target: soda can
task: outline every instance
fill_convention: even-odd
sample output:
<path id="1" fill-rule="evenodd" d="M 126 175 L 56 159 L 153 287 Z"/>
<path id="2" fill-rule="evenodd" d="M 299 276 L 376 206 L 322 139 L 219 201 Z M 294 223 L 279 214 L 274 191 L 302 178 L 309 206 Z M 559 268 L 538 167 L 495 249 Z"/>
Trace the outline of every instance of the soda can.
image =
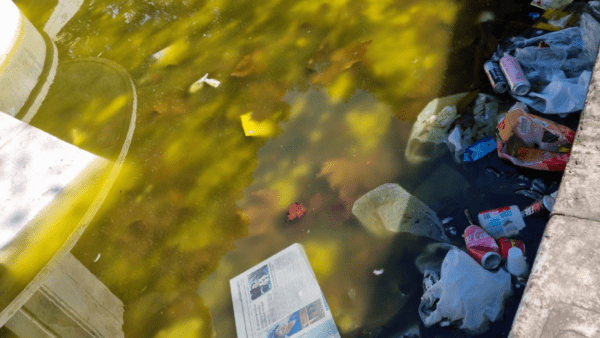
<path id="1" fill-rule="evenodd" d="M 531 86 L 517 60 L 513 56 L 507 55 L 500 59 L 499 65 L 505 77 L 512 92 L 516 95 L 522 96 L 528 93 L 531 87 Z"/>
<path id="2" fill-rule="evenodd" d="M 517 206 L 513 205 L 486 211 L 479 213 L 478 216 L 479 223 L 483 229 L 485 229 L 493 238 L 508 237 L 518 234 L 525 226 L 525 225 L 521 212 Z"/>
<path id="3" fill-rule="evenodd" d="M 489 270 L 498 267 L 502 261 L 499 247 L 493 238 L 481 228 L 475 225 L 471 225 L 465 229 L 464 236 L 469 255 L 475 259 L 484 268 Z"/>
<path id="4" fill-rule="evenodd" d="M 506 79 L 502 73 L 502 71 L 499 66 L 496 62 L 490 60 L 484 63 L 484 70 L 487 75 L 493 89 L 495 93 L 500 94 L 505 92 L 509 89 Z"/>
<path id="5" fill-rule="evenodd" d="M 521 211 L 522 217 L 527 217 L 535 214 L 544 212 L 544 214 L 552 212 L 553 207 L 555 203 L 555 199 L 557 195 L 558 191 L 551 194 L 546 195 L 541 199 L 532 204 Z"/>
<path id="6" fill-rule="evenodd" d="M 541 213 L 545 209 L 543 205 L 543 199 L 540 199 L 532 204 L 525 208 L 521 211 L 522 217 L 527 217 L 533 215 L 537 213 Z"/>
<path id="7" fill-rule="evenodd" d="M 503 259 L 507 259 L 509 250 L 513 247 L 517 247 L 518 248 L 525 254 L 525 246 L 523 242 L 519 240 L 510 239 L 504 238 L 500 238 L 497 242 L 500 248 L 500 254 Z"/>

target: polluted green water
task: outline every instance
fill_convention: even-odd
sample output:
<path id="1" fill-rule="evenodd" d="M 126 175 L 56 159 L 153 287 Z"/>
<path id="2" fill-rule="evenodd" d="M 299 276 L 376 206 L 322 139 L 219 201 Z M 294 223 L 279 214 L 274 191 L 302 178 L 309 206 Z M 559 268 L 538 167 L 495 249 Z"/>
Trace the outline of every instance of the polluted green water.
<path id="1" fill-rule="evenodd" d="M 403 154 L 412 123 L 424 105 L 436 96 L 463 91 L 470 86 L 472 60 L 450 58 L 454 51 L 480 45 L 470 31 L 487 1 L 415 0 L 390 1 L 204 0 L 88 0 L 58 35 L 59 66 L 57 78 L 39 112 L 31 124 L 77 146 L 114 161 L 128 127 L 121 111 L 129 104 L 127 93 L 106 85 L 94 65 L 76 61 L 101 58 L 120 65 L 131 75 L 137 91 L 137 119 L 134 137 L 122 169 L 105 202 L 73 250 L 73 254 L 125 303 L 124 327 L 125 337 L 232 337 L 236 335 L 228 280 L 297 241 L 304 247 L 342 336 L 367 335 L 385 326 L 398 326 L 398 331 L 419 322 L 417 311 L 402 309 L 410 297 L 420 297 L 420 276 L 412 263 L 401 258 L 422 249 L 425 241 L 409 235 L 381 239 L 366 232 L 350 212 L 355 199 L 383 183 L 403 180 L 411 191 L 421 186 L 420 168 L 406 164 Z M 40 4 L 31 0 L 15 1 L 37 27 L 42 27 L 56 1 Z M 302 203 L 307 210 L 304 218 L 289 221 L 285 218 L 289 204 Z M 220 82 L 219 86 L 192 86 L 205 75 Z"/>

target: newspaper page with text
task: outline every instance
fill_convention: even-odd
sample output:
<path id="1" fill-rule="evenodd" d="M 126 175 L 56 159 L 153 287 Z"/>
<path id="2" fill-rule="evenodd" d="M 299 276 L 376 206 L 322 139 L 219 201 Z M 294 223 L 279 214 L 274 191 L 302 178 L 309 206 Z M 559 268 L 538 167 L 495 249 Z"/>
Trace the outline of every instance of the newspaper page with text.
<path id="1" fill-rule="evenodd" d="M 281 338 L 285 337 L 304 338 L 339 338 L 340 334 L 335 324 L 330 310 L 321 291 L 306 255 L 301 245 L 296 243 L 234 278 L 230 282 L 237 334 L 239 338 Z"/>

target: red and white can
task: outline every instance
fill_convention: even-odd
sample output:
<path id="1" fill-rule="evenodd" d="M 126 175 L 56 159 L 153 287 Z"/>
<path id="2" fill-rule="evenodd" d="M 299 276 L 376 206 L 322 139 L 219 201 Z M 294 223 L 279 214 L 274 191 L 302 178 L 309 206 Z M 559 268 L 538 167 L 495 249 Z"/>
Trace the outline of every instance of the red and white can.
<path id="1" fill-rule="evenodd" d="M 523 242 L 519 240 L 509 239 L 505 238 L 501 238 L 499 239 L 498 240 L 498 244 L 500 248 L 500 254 L 503 259 L 507 259 L 509 250 L 513 247 L 516 247 L 520 249 L 523 253 L 524 256 L 525 252 L 525 246 Z"/>
<path id="2" fill-rule="evenodd" d="M 502 71 L 505 77 L 512 92 L 516 95 L 522 96 L 528 93 L 531 87 L 531 85 L 525 76 L 525 75 L 516 58 L 509 55 L 506 55 L 500 59 L 499 64 Z"/>
<path id="3" fill-rule="evenodd" d="M 481 228 L 475 225 L 471 225 L 465 229 L 464 236 L 469 255 L 472 257 L 486 269 L 493 269 L 499 266 L 502 261 L 502 258 L 500 254 L 500 248 L 494 239 Z"/>

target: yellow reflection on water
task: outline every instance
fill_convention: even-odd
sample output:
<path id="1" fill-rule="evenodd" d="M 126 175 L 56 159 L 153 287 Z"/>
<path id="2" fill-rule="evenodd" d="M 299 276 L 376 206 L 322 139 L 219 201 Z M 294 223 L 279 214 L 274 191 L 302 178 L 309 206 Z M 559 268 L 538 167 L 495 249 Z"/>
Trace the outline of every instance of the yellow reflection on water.
<path id="1" fill-rule="evenodd" d="M 101 57 L 122 65 L 133 76 L 138 92 L 138 122 L 126 164 L 105 205 L 72 252 L 125 303 L 125 335 L 131 337 L 210 336 L 234 337 L 228 279 L 295 242 L 303 243 L 341 330 L 345 333 L 361 327 L 385 322 L 389 315 L 371 314 L 369 308 L 379 283 L 372 275 L 392 249 L 390 239 L 371 238 L 353 219 L 350 211 L 354 199 L 369 190 L 409 172 L 401 158 L 410 124 L 415 117 L 425 103 L 436 95 L 458 6 L 452 1 L 354 1 L 336 0 L 316 2 L 291 0 L 233 1 L 228 0 L 144 1 L 89 0 L 58 36 L 60 62 L 87 57 Z M 120 141 L 121 126 L 112 120 L 123 103 L 119 98 L 104 104 L 92 96 L 81 100 L 69 127 L 41 112 L 37 127 L 59 134 L 65 140 L 93 152 Z M 18 0 L 18 4 L 38 22 L 49 16 L 31 0 Z M 307 209 L 306 216 L 294 222 L 286 222 L 287 206 L 300 201 Z M 189 93 L 189 87 L 205 74 L 221 82 L 220 87 L 203 86 L 197 93 Z M 48 111 L 61 110 L 70 101 L 68 95 L 47 99 Z M 388 300 L 390 313 L 399 310 L 404 301 L 401 294 Z"/>

